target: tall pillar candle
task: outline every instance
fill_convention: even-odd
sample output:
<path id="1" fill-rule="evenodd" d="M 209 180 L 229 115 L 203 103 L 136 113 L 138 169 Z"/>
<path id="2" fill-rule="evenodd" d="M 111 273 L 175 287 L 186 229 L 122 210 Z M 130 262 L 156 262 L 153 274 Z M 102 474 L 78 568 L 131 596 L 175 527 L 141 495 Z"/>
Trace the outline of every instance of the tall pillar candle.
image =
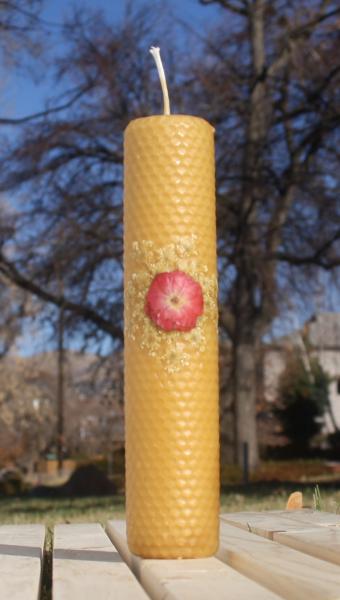
<path id="1" fill-rule="evenodd" d="M 219 475 L 218 455 L 218 366 L 215 201 L 213 128 L 203 119 L 182 115 L 165 115 L 136 119 L 129 124 L 125 133 L 124 216 L 125 238 L 125 382 L 127 533 L 130 550 L 139 556 L 163 558 L 199 557 L 213 554 L 217 547 L 218 531 Z"/>

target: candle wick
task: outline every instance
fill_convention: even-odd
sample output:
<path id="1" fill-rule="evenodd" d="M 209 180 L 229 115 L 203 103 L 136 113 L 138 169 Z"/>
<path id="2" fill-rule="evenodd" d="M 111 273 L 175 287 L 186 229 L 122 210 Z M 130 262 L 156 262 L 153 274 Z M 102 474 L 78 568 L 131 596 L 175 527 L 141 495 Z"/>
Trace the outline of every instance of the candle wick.
<path id="1" fill-rule="evenodd" d="M 169 97 L 166 79 L 164 70 L 160 54 L 160 47 L 150 47 L 150 51 L 155 61 L 160 81 L 163 95 L 164 109 L 164 115 L 170 115 L 170 106 Z"/>

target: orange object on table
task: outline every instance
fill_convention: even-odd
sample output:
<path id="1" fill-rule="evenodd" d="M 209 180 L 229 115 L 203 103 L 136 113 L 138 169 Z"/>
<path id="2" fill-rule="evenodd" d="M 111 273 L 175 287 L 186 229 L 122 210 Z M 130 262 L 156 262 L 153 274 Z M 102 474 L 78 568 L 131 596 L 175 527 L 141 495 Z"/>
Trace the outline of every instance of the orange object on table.
<path id="1" fill-rule="evenodd" d="M 218 360 L 215 186 L 213 128 L 203 119 L 182 115 L 164 115 L 136 119 L 129 124 L 125 133 L 124 214 L 125 322 L 125 410 L 126 432 L 126 499 L 128 544 L 131 552 L 144 557 L 167 558 L 201 557 L 214 554 L 218 543 L 219 479 L 218 408 Z"/>

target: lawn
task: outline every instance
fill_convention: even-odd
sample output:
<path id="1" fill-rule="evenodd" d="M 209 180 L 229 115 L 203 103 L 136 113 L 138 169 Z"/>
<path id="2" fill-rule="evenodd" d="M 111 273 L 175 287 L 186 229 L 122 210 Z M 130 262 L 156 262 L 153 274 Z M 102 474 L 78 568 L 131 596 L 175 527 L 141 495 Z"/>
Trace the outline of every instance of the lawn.
<path id="1" fill-rule="evenodd" d="M 125 509 L 123 496 L 90 497 L 82 498 L 58 498 L 54 499 L 34 498 L 22 496 L 23 497 L 5 498 L 0 499 L 0 523 L 43 523 L 50 527 L 57 523 L 80 522 L 100 522 L 105 523 L 107 519 L 120 518 L 124 518 Z"/>
<path id="2" fill-rule="evenodd" d="M 264 461 L 254 475 L 253 473 L 249 485 L 242 485 L 242 471 L 236 467 L 224 466 L 221 473 L 222 490 L 221 499 L 221 512 L 276 510 L 284 510 L 290 493 L 298 490 L 303 492 L 304 506 L 314 508 L 313 495 L 316 481 L 319 485 L 321 494 L 321 510 L 340 513 L 340 472 L 332 472 L 331 466 L 317 460 L 293 461 Z M 97 496 L 82 498 L 38 498 L 27 495 L 12 497 L 0 497 L 0 523 L 35 523 L 40 522 L 50 527 L 57 523 L 78 522 L 98 522 L 105 524 L 108 519 L 125 518 L 125 500 L 123 495 L 107 496 Z"/>
<path id="3" fill-rule="evenodd" d="M 52 544 L 52 529 L 54 524 L 59 523 L 82 522 L 99 522 L 105 525 L 106 521 L 110 519 L 121 518 L 125 517 L 124 496 L 96 497 L 62 499 L 58 498 L 54 499 L 33 498 L 28 496 L 0 498 L 0 524 L 7 523 L 44 523 L 48 528 L 45 549 L 45 555 L 42 582 L 42 600 L 51 600 Z M 296 489 L 303 489 L 305 506 L 313 507 L 313 493 L 315 489 L 313 485 L 304 484 L 300 487 L 287 483 L 254 482 L 245 487 L 241 485 L 230 487 L 228 491 L 221 494 L 221 512 L 255 511 L 266 510 L 284 509 L 290 492 Z M 336 482 L 330 486 L 321 487 L 321 509 L 330 512 L 340 512 L 340 483 Z"/>
<path id="4" fill-rule="evenodd" d="M 0 498 L 0 523 L 43 523 L 51 528 L 55 523 L 82 522 L 100 522 L 104 524 L 109 519 L 124 518 L 124 496 L 59 499 L 23 497 Z M 262 485 L 256 483 L 246 487 L 239 486 L 221 494 L 221 512 L 273 510 L 284 509 L 289 493 L 295 489 L 303 490 L 305 506 L 313 508 L 313 496 L 314 486 L 291 487 L 287 485 L 278 484 L 274 485 L 266 483 Z M 340 512 L 340 489 L 339 485 L 332 487 L 324 487 L 320 485 L 321 497 L 321 509 L 330 512 Z"/>

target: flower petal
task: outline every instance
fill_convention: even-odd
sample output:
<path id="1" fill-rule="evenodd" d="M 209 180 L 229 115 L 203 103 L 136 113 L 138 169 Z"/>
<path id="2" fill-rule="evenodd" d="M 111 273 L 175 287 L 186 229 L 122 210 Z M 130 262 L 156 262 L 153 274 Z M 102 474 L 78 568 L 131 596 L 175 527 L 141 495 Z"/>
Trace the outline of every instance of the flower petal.
<path id="1" fill-rule="evenodd" d="M 166 331 L 189 331 L 195 327 L 198 317 L 203 314 L 204 304 L 202 289 L 199 283 L 186 273 L 182 271 L 176 270 L 176 271 L 160 273 L 156 275 L 152 282 L 146 295 L 145 312 L 154 323 L 160 328 Z"/>

